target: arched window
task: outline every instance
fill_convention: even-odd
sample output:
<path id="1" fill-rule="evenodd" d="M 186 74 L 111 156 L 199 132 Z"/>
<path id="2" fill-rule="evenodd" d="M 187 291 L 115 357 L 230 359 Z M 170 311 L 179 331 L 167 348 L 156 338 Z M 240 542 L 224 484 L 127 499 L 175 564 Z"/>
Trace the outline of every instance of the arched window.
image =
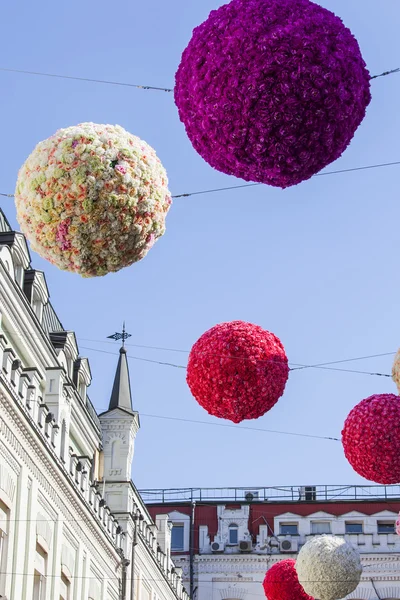
<path id="1" fill-rule="evenodd" d="M 60 455 L 61 459 L 65 464 L 66 458 L 65 460 L 66 441 L 66 437 L 67 431 L 65 419 L 63 419 L 61 429 L 61 438 Z"/>
<path id="2" fill-rule="evenodd" d="M 229 526 L 229 544 L 234 545 L 238 544 L 238 525 L 232 522 Z"/>

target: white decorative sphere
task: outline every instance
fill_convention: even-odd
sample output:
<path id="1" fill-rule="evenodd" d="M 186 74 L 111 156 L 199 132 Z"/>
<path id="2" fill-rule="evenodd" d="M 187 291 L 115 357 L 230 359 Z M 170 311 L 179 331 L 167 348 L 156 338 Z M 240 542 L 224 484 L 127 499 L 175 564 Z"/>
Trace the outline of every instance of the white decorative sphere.
<path id="1" fill-rule="evenodd" d="M 355 590 L 360 581 L 362 570 L 360 556 L 357 550 L 343 539 L 338 537 L 324 535 L 312 538 L 301 548 L 296 563 L 298 578 L 306 593 L 319 600 L 340 600 Z"/>

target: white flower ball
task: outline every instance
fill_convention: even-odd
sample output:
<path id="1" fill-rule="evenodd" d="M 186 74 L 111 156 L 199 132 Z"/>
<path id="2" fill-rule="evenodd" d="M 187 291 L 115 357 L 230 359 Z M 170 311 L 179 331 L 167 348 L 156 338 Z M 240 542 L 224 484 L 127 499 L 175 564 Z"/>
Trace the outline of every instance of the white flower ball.
<path id="1" fill-rule="evenodd" d="M 340 600 L 355 590 L 360 581 L 362 570 L 359 552 L 343 539 L 338 537 L 324 535 L 312 538 L 301 548 L 296 563 L 296 569 L 299 581 L 307 594 L 319 600 Z"/>

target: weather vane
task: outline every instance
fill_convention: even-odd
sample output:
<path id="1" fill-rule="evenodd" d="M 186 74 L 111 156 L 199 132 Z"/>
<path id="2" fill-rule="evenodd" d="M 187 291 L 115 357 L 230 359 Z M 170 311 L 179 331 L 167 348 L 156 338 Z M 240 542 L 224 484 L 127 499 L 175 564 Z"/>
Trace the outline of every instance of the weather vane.
<path id="1" fill-rule="evenodd" d="M 125 341 L 127 339 L 132 336 L 130 335 L 132 334 L 127 333 L 125 329 L 125 322 L 123 322 L 123 324 L 122 333 L 118 332 L 117 332 L 110 336 L 107 336 L 107 339 L 113 339 L 117 341 L 122 339 L 122 347 L 124 347 Z"/>

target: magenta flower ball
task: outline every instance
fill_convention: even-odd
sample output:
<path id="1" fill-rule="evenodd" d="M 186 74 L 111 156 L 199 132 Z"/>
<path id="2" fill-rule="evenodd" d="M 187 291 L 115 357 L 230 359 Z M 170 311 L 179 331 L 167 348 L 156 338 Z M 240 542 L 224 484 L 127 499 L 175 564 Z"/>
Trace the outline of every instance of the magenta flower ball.
<path id="1" fill-rule="evenodd" d="M 289 373 L 288 360 L 282 343 L 274 334 L 256 325 L 241 321 L 234 321 L 214 326 L 203 334 L 193 346 L 190 353 L 187 370 L 187 382 L 193 395 L 199 403 L 209 414 L 238 423 L 245 419 L 256 419 L 271 409 L 283 394 Z"/>
<path id="2" fill-rule="evenodd" d="M 395 484 L 400 483 L 400 397 L 393 394 L 377 394 L 364 399 L 351 410 L 344 424 L 342 432 L 342 442 L 346 458 L 357 473 L 368 480 L 381 484 Z"/>
<path id="3" fill-rule="evenodd" d="M 195 149 L 211 166 L 220 171 L 243 179 L 283 188 L 297 184 L 308 179 L 339 157 L 346 149 L 363 119 L 370 100 L 370 77 L 355 37 L 336 15 L 309 0 L 234 0 L 211 12 L 207 20 L 195 29 L 176 73 L 175 98 L 180 118 Z"/>

